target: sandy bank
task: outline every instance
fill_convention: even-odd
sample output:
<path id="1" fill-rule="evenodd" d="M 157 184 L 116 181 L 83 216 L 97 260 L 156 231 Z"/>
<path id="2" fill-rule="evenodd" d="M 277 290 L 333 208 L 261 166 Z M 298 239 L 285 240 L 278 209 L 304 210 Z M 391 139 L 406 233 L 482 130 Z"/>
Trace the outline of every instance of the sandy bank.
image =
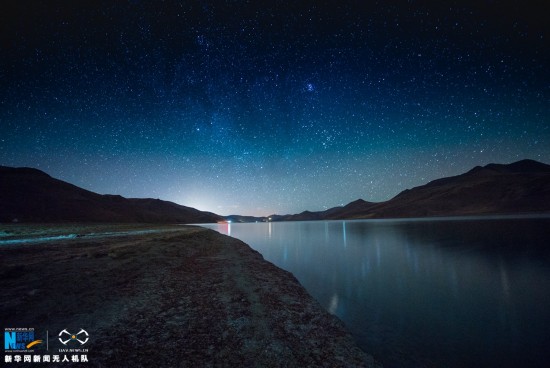
<path id="1" fill-rule="evenodd" d="M 339 320 L 327 313 L 307 293 L 291 274 L 263 260 L 262 256 L 240 241 L 206 229 L 191 227 L 165 228 L 162 232 L 89 239 L 85 237 L 37 244 L 4 245 L 0 249 L 2 259 L 0 321 L 1 327 L 34 327 L 38 334 L 49 330 L 49 352 L 42 346 L 35 354 L 46 354 L 62 347 L 56 337 L 61 330 L 78 331 L 83 327 L 91 338 L 83 347 L 87 348 L 88 365 L 114 367 L 145 366 L 182 367 L 217 366 L 299 367 L 314 366 L 337 367 L 375 366 L 372 359 L 358 348 Z"/>

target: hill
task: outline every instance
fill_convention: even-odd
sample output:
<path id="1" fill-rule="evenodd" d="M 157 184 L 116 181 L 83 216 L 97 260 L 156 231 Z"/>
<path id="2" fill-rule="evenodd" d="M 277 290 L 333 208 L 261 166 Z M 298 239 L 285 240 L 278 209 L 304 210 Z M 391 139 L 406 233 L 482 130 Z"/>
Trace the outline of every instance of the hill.
<path id="1" fill-rule="evenodd" d="M 15 168 L 0 166 L 0 222 L 11 222 L 15 220 L 22 222 L 102 222 L 109 223 L 116 222 L 127 223 L 131 222 L 140 223 L 209 223 L 222 220 L 221 216 L 208 212 L 200 211 L 196 209 L 157 199 L 146 199 L 126 198 L 116 195 L 101 195 L 54 178 L 39 170 L 30 168 Z"/>
<path id="2" fill-rule="evenodd" d="M 284 221 L 343 219 L 417 217 L 472 215 L 533 213 L 550 212 L 550 165 L 531 160 L 524 160 L 508 164 L 489 164 L 483 167 L 477 166 L 464 174 L 438 179 L 421 186 L 405 190 L 390 200 L 378 203 L 367 202 L 360 199 L 342 207 L 337 207 L 321 212 L 312 212 L 306 211 L 296 215 L 271 215 L 273 221 Z"/>

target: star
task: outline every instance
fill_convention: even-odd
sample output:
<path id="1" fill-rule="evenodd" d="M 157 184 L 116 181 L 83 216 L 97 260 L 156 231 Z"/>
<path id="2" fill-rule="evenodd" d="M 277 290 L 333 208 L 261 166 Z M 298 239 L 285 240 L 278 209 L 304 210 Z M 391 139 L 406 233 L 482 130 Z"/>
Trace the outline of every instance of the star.
<path id="1" fill-rule="evenodd" d="M 225 215 L 234 211 L 236 205 L 244 215 L 265 215 L 319 210 L 355 200 L 384 201 L 404 190 L 443 176 L 457 175 L 477 165 L 512 162 L 525 157 L 550 163 L 550 122 L 546 81 L 550 81 L 548 27 L 542 18 L 517 11 L 519 6 L 501 5 L 498 17 L 467 1 L 459 10 L 429 2 L 402 4 L 384 0 L 375 9 L 366 2 L 338 2 L 314 5 L 303 2 L 278 2 L 276 6 L 257 2 L 207 2 L 199 7 L 192 2 L 169 0 L 162 2 L 117 2 L 111 6 L 60 1 L 52 5 L 30 7 L 24 2 L 0 2 L 1 48 L 0 59 L 0 165 L 40 167 L 50 175 L 100 193 L 137 197 L 153 196 Z"/>

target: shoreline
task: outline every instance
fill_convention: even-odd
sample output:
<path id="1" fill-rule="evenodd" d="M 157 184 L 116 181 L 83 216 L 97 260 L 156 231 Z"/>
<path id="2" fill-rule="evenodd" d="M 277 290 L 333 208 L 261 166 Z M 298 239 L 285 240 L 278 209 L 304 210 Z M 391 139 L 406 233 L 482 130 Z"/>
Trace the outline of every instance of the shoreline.
<path id="1" fill-rule="evenodd" d="M 87 345 L 89 366 L 121 367 L 140 366 L 249 366 L 290 367 L 318 366 L 337 367 L 379 367 L 373 358 L 358 348 L 355 342 L 340 320 L 323 309 L 305 290 L 291 274 L 264 260 L 260 254 L 241 241 L 204 228 L 192 226 L 149 226 L 154 229 L 162 227 L 163 231 L 99 238 L 82 237 L 43 243 L 4 245 L 0 249 L 5 266 L 1 271 L 2 299 L 0 316 L 2 327 L 33 327 L 38 333 L 49 330 L 50 350 L 62 348 L 56 339 L 58 331 L 85 329 L 91 336 Z"/>

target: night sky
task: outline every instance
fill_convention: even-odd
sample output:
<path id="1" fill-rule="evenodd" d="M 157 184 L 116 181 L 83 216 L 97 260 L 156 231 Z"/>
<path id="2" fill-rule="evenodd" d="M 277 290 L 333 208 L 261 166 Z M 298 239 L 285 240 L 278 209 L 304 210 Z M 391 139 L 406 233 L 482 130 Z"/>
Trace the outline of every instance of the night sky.
<path id="1" fill-rule="evenodd" d="M 550 163 L 550 34 L 546 1 L 439 1 L 181 1 L 16 1 L 0 2 L 0 165 L 37 167 L 56 177 L 96 192 L 135 197 L 159 198 L 221 214 L 267 215 L 326 209 L 360 198 L 370 201 L 385 201 L 405 189 L 492 162 L 507 163 L 526 158 Z"/>

